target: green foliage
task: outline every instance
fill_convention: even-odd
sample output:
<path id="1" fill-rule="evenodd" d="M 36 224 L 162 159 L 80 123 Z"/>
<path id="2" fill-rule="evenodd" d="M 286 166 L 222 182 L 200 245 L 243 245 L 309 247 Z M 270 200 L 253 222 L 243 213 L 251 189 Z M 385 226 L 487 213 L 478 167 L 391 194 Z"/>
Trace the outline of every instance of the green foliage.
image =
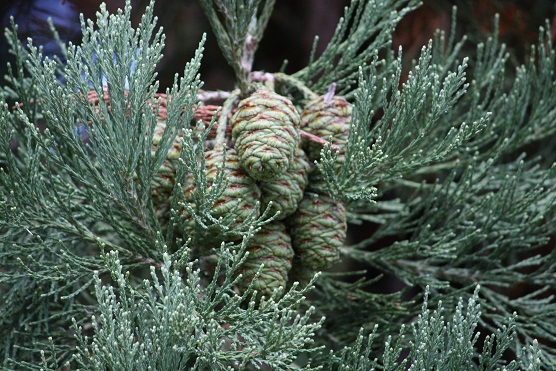
<path id="1" fill-rule="evenodd" d="M 2 306 L 0 330 L 4 360 L 21 352 L 12 346 L 24 338 L 41 342 L 39 334 L 68 337 L 64 328 L 72 312 L 81 312 L 94 301 L 86 292 L 94 270 L 105 271 L 98 254 L 98 246 L 120 252 L 126 266 L 131 267 L 159 259 L 166 248 L 152 204 L 150 185 L 183 121 L 191 121 L 197 90 L 201 84 L 197 74 L 202 49 L 185 68 L 183 76 L 169 91 L 167 130 L 156 153 L 151 157 L 151 143 L 156 120 L 156 100 L 155 65 L 161 57 L 163 37 L 160 31 L 154 32 L 152 5 L 148 7 L 137 32 L 128 26 L 131 8 L 128 4 L 124 11 L 112 16 L 104 9 L 99 12 L 96 24 L 82 22 L 84 41 L 81 46 L 68 45 L 65 64 L 43 57 L 40 49 L 30 43 L 26 49 L 15 42 L 15 31 L 7 31 L 18 57 L 17 84 L 10 92 L 27 89 L 27 95 L 17 95 L 17 99 L 26 98 L 34 92 L 40 92 L 23 103 L 23 108 L 11 112 L 5 102 L 1 106 L 2 126 L 0 141 L 3 162 L 0 179 L 2 216 L 0 220 L 1 242 L 2 296 L 10 305 Z M 105 87 L 110 100 L 110 108 L 102 99 L 96 107 L 89 104 L 87 94 L 91 89 L 102 97 Z M 28 108 L 30 101 L 40 106 L 40 115 L 47 128 L 41 132 L 36 125 L 38 114 Z M 83 126 L 90 126 L 91 143 L 84 143 L 77 134 Z M 12 140 L 18 141 L 17 155 L 11 151 Z M 67 311 L 68 317 L 61 316 L 59 311 Z M 48 328 L 53 325 L 56 330 L 49 334 Z"/>
<path id="2" fill-rule="evenodd" d="M 316 48 L 319 38 L 315 37 L 313 48 L 308 66 L 296 72 L 293 76 L 307 84 L 314 92 L 325 93 L 331 83 L 335 83 L 339 86 L 338 94 L 350 97 L 356 90 L 359 68 L 363 67 L 366 73 L 371 67 L 370 60 L 378 57 L 378 53 L 387 49 L 391 42 L 392 33 L 398 23 L 404 15 L 419 5 L 419 0 L 407 0 L 367 1 L 351 0 L 349 6 L 345 7 L 344 16 L 340 19 L 333 36 L 325 50 L 320 56 L 316 57 Z M 382 75 L 391 77 L 386 74 Z"/>
<path id="3" fill-rule="evenodd" d="M 76 328 L 79 350 L 76 360 L 80 367 L 93 370 L 108 369 L 142 369 L 173 370 L 180 369 L 203 370 L 225 370 L 231 367 L 244 368 L 248 366 L 259 367 L 266 365 L 275 369 L 292 369 L 290 365 L 298 353 L 308 351 L 302 347 L 310 344 L 314 331 L 321 323 L 310 323 L 311 310 L 301 313 L 296 312 L 306 290 L 292 290 L 278 301 L 271 300 L 257 307 L 255 301 L 251 301 L 244 307 L 240 307 L 247 297 L 234 294 L 232 285 L 234 281 L 227 278 L 221 283 L 216 282 L 220 277 L 216 276 L 204 288 L 202 284 L 201 273 L 194 262 L 187 262 L 183 274 L 172 268 L 172 261 L 169 255 L 164 255 L 164 263 L 159 272 L 151 266 L 151 280 L 144 280 L 142 287 L 138 288 L 130 284 L 115 253 L 110 253 L 104 258 L 117 286 L 104 286 L 99 277 L 95 277 L 95 290 L 99 305 L 99 318 L 91 317 L 90 322 L 94 331 L 91 340 L 81 335 L 83 327 Z M 217 270 L 226 268 L 233 273 L 243 260 L 241 250 L 239 254 L 230 253 L 227 248 L 221 248 L 219 265 L 225 262 L 230 266 L 218 266 Z"/>
<path id="4" fill-rule="evenodd" d="M 201 81 L 198 75 L 204 40 L 167 93 L 165 130 L 155 149 L 152 140 L 161 108 L 155 69 L 162 56 L 164 36 L 156 27 L 152 1 L 136 30 L 130 26 L 130 4 L 113 16 L 102 7 L 95 22 L 82 20 L 83 43 L 63 46 L 65 60 L 44 58 L 40 46 L 19 43 L 15 25 L 5 33 L 16 59 L 0 92 L 0 360 L 5 369 L 223 369 L 422 370 L 548 369 L 556 363 L 556 299 L 556 254 L 550 244 L 556 220 L 556 179 L 553 146 L 556 129 L 556 101 L 555 57 L 548 24 L 540 29 L 539 41 L 526 64 L 511 71 L 505 47 L 495 34 L 464 57 L 466 38 L 459 41 L 439 31 L 402 81 L 402 57 L 390 49 L 392 31 L 402 16 L 418 5 L 416 1 L 351 1 L 324 53 L 292 76 L 251 71 L 254 56 L 275 1 L 201 1 L 224 55 L 236 74 L 239 86 L 223 104 L 222 115 L 208 124 L 193 122 Z M 212 148 L 211 130 L 218 124 L 217 144 L 223 144 L 226 120 L 241 95 L 251 91 L 250 80 L 261 80 L 292 101 L 300 111 L 307 99 L 324 94 L 331 84 L 354 105 L 350 132 L 342 160 L 332 145 L 325 145 L 316 164 L 325 192 L 344 204 L 349 225 L 365 224 L 370 236 L 344 244 L 339 253 L 345 264 L 358 264 L 362 272 L 341 264 L 305 283 L 289 283 L 282 297 L 278 291 L 262 299 L 255 291 L 263 266 L 238 287 L 242 265 L 249 257 L 249 243 L 258 229 L 275 218 L 267 209 L 254 211 L 239 226 L 234 215 L 214 216 L 214 205 L 229 187 L 224 170 L 225 152 L 214 176 L 207 177 L 206 148 Z M 181 147 L 167 222 L 159 220 L 153 200 L 153 182 L 176 140 Z M 375 288 L 393 276 L 404 286 L 386 294 Z M 242 240 L 206 246 L 199 239 L 232 235 Z M 509 295 L 518 284 L 526 290 Z M 85 129 L 91 137 L 86 142 L 80 134 Z M 90 92 L 101 98 L 91 105 Z"/>
<path id="5" fill-rule="evenodd" d="M 275 0 L 200 0 L 200 4 L 209 20 L 223 55 L 234 71 L 242 92 L 246 92 L 249 81 L 249 75 L 252 71 L 254 56 L 260 42 L 274 6 Z"/>
<path id="6" fill-rule="evenodd" d="M 439 302 L 437 309 L 432 312 L 428 307 L 429 290 L 427 286 L 422 307 L 417 320 L 412 326 L 412 340 L 408 344 L 404 345 L 406 335 L 405 326 L 402 325 L 397 341 L 392 345 L 392 337 L 388 338 L 385 344 L 383 356 L 383 369 L 387 371 L 406 370 L 456 370 L 460 369 L 471 370 L 491 370 L 495 369 L 514 370 L 522 369 L 533 370 L 540 370 L 540 362 L 536 342 L 529 348 L 522 349 L 522 358 L 518 361 L 506 362 L 502 360 L 503 353 L 508 350 L 515 336 L 515 314 L 508 319 L 508 325 L 504 325 L 493 334 L 486 337 L 482 351 L 478 355 L 474 347 L 480 335 L 477 329 L 481 314 L 479 300 L 479 287 L 468 300 L 466 309 L 460 297 L 450 320 L 445 319 L 443 304 Z M 370 334 L 366 336 L 361 329 L 354 345 L 345 347 L 337 356 L 331 354 L 324 369 L 329 370 L 374 370 L 379 367 L 378 360 L 370 358 L 372 345 L 377 336 L 378 326 L 375 326 Z M 408 351 L 407 358 L 399 358 L 403 351 Z"/>

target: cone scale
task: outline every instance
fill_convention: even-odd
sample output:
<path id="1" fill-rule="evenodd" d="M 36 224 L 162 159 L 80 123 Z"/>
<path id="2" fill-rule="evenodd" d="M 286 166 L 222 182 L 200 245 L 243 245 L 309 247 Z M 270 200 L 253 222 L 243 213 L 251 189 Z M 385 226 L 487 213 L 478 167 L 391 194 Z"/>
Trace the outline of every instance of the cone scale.
<path id="1" fill-rule="evenodd" d="M 303 110 L 301 117 L 301 129 L 322 139 L 329 141 L 340 149 L 339 161 L 343 160 L 343 156 L 349 133 L 352 110 L 352 105 L 342 97 L 338 96 L 322 96 L 307 104 Z M 320 152 L 322 145 L 313 141 L 305 140 L 303 146 L 310 160 L 313 161 L 320 159 Z"/>
<path id="2" fill-rule="evenodd" d="M 295 151 L 295 156 L 292 162 L 292 166 L 283 174 L 275 180 L 268 182 L 261 182 L 259 186 L 261 190 L 261 206 L 263 210 L 269 207 L 270 216 L 280 212 L 276 219 L 282 220 L 295 212 L 299 203 L 303 197 L 303 193 L 308 181 L 308 173 L 311 166 L 303 150 L 298 147 Z"/>
<path id="3" fill-rule="evenodd" d="M 237 283 L 239 291 L 244 292 L 252 282 L 262 264 L 262 268 L 260 274 L 254 284 L 254 288 L 259 295 L 263 295 L 269 297 L 275 290 L 284 289 L 288 280 L 288 274 L 291 269 L 292 261 L 294 254 L 291 244 L 291 239 L 286 229 L 285 225 L 281 222 L 272 222 L 262 227 L 260 231 L 253 236 L 247 249 L 249 253 L 239 272 L 242 276 L 241 280 Z"/>
<path id="4" fill-rule="evenodd" d="M 306 268 L 314 270 L 321 270 L 326 269 L 339 260 L 339 253 L 346 237 L 346 214 L 344 205 L 328 196 L 311 193 L 306 193 L 304 197 L 300 203 L 296 212 L 285 221 L 290 228 L 290 234 L 292 238 L 292 245 L 301 262 Z"/>
<path id="5" fill-rule="evenodd" d="M 252 178 L 261 181 L 270 181 L 276 179 L 290 168 L 294 155 L 294 151 L 300 142 L 299 129 L 299 115 L 293 103 L 287 98 L 265 89 L 261 88 L 245 99 L 241 101 L 236 112 L 232 118 L 232 140 L 237 151 L 240 164 Z"/>

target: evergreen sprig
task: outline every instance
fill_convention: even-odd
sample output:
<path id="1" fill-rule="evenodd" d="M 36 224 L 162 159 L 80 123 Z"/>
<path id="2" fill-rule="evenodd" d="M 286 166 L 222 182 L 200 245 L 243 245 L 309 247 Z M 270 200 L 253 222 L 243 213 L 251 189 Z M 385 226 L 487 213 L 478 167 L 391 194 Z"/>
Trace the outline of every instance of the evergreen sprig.
<path id="1" fill-rule="evenodd" d="M 112 16 L 102 7 L 95 23 L 82 21 L 83 42 L 80 46 L 68 44 L 66 61 L 53 60 L 43 56 L 40 48 L 30 42 L 25 49 L 16 39 L 16 28 L 8 32 L 16 58 L 17 72 L 10 75 L 12 91 L 22 103 L 14 112 L 3 102 L 1 107 L 2 125 L 0 132 L 2 163 L 0 178 L 2 216 L 0 220 L 1 252 L 0 292 L 7 305 L 2 307 L 0 335 L 4 364 L 35 342 L 39 344 L 49 336 L 57 338 L 56 345 L 63 349 L 67 331 L 47 331 L 48 325 L 63 328 L 70 315 L 78 310 L 80 317 L 93 302 L 88 292 L 93 271 L 105 272 L 98 248 L 119 251 L 123 264 L 129 269 L 158 261 L 166 247 L 151 201 L 151 182 L 180 127 L 192 119 L 200 81 L 197 73 L 201 58 L 202 46 L 169 92 L 167 133 L 156 153 L 150 154 L 158 104 L 154 95 L 157 91 L 154 68 L 161 57 L 163 38 L 161 31 L 156 32 L 152 2 L 147 8 L 137 30 L 132 29 L 129 23 L 131 8 L 129 2 L 124 10 Z M 87 99 L 91 89 L 100 97 L 107 95 L 110 105 L 102 99 L 94 107 Z M 36 123 L 40 116 L 47 128 L 40 131 Z M 81 132 L 86 131 L 90 141 L 84 141 Z M 14 140 L 17 144 L 17 154 L 11 148 Z M 13 344 L 29 344 L 19 350 Z"/>
<path id="2" fill-rule="evenodd" d="M 235 208 L 226 215 L 218 217 L 213 216 L 213 206 L 226 189 L 228 184 L 223 167 L 226 160 L 225 149 L 222 162 L 216 171 L 214 179 L 208 180 L 204 146 L 199 144 L 205 142 L 215 123 L 214 116 L 211 123 L 206 128 L 202 122 L 198 122 L 194 129 L 188 128 L 183 130 L 182 144 L 183 148 L 180 154 L 180 162 L 176 176 L 176 183 L 173 191 L 172 210 L 172 220 L 179 229 L 192 231 L 191 235 L 187 237 L 192 239 L 193 246 L 199 248 L 209 235 L 213 241 L 223 240 L 231 236 L 237 238 L 247 235 L 250 230 L 259 228 L 274 218 L 265 211 L 259 216 L 258 207 L 254 208 L 246 217 L 242 224 L 234 227 L 236 220 L 234 216 Z M 183 191 L 183 187 L 189 187 L 191 191 L 191 198 L 186 198 Z M 185 210 L 190 219 L 179 218 L 179 210 Z M 193 221 L 195 228 L 190 228 Z"/>
<path id="3" fill-rule="evenodd" d="M 353 345 L 345 347 L 337 356 L 329 356 L 324 370 L 372 370 L 381 369 L 390 371 L 413 370 L 446 370 L 467 369 L 492 370 L 496 369 L 513 370 L 540 370 L 540 359 L 536 341 L 531 347 L 522 349 L 519 359 L 507 362 L 502 359 L 503 353 L 509 349 L 515 337 L 515 314 L 507 318 L 507 324 L 503 325 L 493 333 L 487 336 L 481 353 L 477 354 L 473 347 L 481 335 L 477 330 L 481 316 L 481 307 L 479 301 L 479 287 L 477 287 L 465 306 L 463 299 L 459 298 L 452 316 L 447 321 L 444 306 L 439 302 L 436 310 L 432 311 L 428 308 L 428 287 L 425 293 L 424 302 L 417 320 L 412 326 L 412 339 L 408 344 L 403 340 L 408 334 L 403 325 L 395 340 L 390 336 L 384 344 L 381 368 L 378 358 L 370 359 L 372 346 L 377 337 L 378 325 L 366 336 L 364 331 L 360 331 Z M 400 359 L 402 351 L 408 351 L 408 356 Z M 476 358 L 480 361 L 477 369 Z"/>
<path id="4" fill-rule="evenodd" d="M 167 91 L 165 130 L 154 147 L 153 142 L 162 101 L 157 99 L 156 63 L 160 60 L 165 36 L 157 29 L 151 1 L 137 29 L 130 27 L 131 4 L 112 16 L 102 7 L 95 22 L 82 20 L 83 43 L 63 47 L 65 60 L 45 58 L 39 46 L 19 43 L 15 24 L 6 34 L 16 60 L 0 93 L 0 297 L 0 347 L 4 368 L 167 369 L 297 369 L 524 369 L 539 370 L 556 364 L 555 302 L 551 290 L 555 287 L 556 255 L 549 247 L 556 215 L 554 154 L 551 150 L 556 126 L 554 52 L 547 23 L 527 63 L 511 71 L 505 46 L 498 41 L 497 32 L 467 57 L 466 39 L 455 41 L 455 23 L 448 40 L 442 31 L 424 48 L 403 82 L 401 50 L 397 55 L 389 48 L 392 31 L 402 15 L 418 5 L 413 1 L 352 1 L 324 53 L 292 76 L 276 74 L 277 87 L 296 87 L 306 98 L 321 95 L 332 83 L 355 107 L 344 158 L 330 145 L 325 145 L 315 166 L 325 182 L 321 190 L 345 202 L 350 224 L 368 224 L 369 236 L 345 245 L 340 252 L 346 262 L 354 261 L 370 273 L 337 266 L 339 273 L 324 273 L 303 284 L 289 281 L 286 294 L 259 300 L 252 281 L 241 295 L 236 287 L 252 236 L 273 217 L 254 213 L 237 227 L 233 215 L 214 217 L 212 207 L 229 185 L 220 166 L 214 179 L 208 180 L 205 153 L 216 116 L 208 126 L 201 122 L 191 126 L 201 82 L 198 74 L 204 39 L 182 74 Z M 251 72 L 255 52 L 275 1 L 202 1 L 225 58 L 234 69 L 242 93 L 249 92 L 250 77 L 260 77 L 271 85 L 273 75 Z M 153 203 L 152 183 L 176 143 L 181 147 L 171 195 L 169 225 L 161 225 Z M 241 236 L 241 241 L 201 247 L 197 237 Z M 218 123 L 222 134 L 236 98 L 235 91 L 225 103 Z M 391 276 L 400 282 L 391 294 L 374 289 Z M 518 284 L 526 287 L 525 292 L 508 295 Z M 488 334 L 481 349 L 477 331 Z M 89 91 L 97 95 L 99 103 L 90 104 Z M 194 229 L 185 223 L 184 213 L 192 217 Z M 194 184 L 191 199 L 183 191 Z"/>
<path id="5" fill-rule="evenodd" d="M 467 58 L 457 66 L 456 71 L 441 73 L 444 67 L 433 63 L 433 49 L 431 41 L 428 47 L 423 47 L 418 63 L 402 85 L 401 90 L 396 91 L 400 82 L 401 64 L 401 55 L 390 67 L 393 72 L 391 79 L 378 83 L 376 70 L 379 66 L 379 62 L 374 60 L 369 75 L 363 73 L 363 68 L 359 72 L 359 87 L 355 93 L 355 111 L 345 156 L 345 161 L 339 169 L 337 165 L 337 153 L 328 145 L 323 148 L 320 161 L 317 165 L 325 180 L 328 190 L 337 197 L 346 199 L 373 198 L 376 191 L 376 184 L 412 174 L 434 163 L 452 161 L 454 152 L 468 143 L 481 131 L 489 120 L 489 113 L 470 124 L 458 121 L 446 122 L 444 118 L 465 94 L 467 87 L 465 70 L 467 66 Z M 376 101 L 381 103 L 382 116 L 373 123 L 373 118 L 376 114 Z"/>
<path id="6" fill-rule="evenodd" d="M 376 231 L 368 238 L 346 247 L 345 255 L 406 281 L 409 286 L 433 286 L 442 297 L 454 299 L 453 293 L 480 283 L 483 287 L 486 321 L 482 325 L 493 330 L 490 320 L 498 325 L 515 311 L 518 315 L 516 322 L 516 350 L 533 342 L 532 329 L 544 339 L 554 339 L 554 334 L 541 323 L 552 322 L 553 302 L 542 298 L 545 290 L 555 283 L 545 275 L 554 269 L 553 254 L 536 255 L 529 252 L 548 243 L 554 213 L 554 189 L 553 156 L 542 150 L 544 160 L 518 153 L 523 146 L 540 140 L 552 132 L 554 106 L 544 105 L 545 98 L 554 94 L 554 53 L 545 27 L 540 30 L 541 54 L 537 55 L 534 47 L 529 64 L 517 68 L 515 85 L 508 87 L 504 65 L 506 61 L 505 49 L 494 36 L 478 48 L 477 59 L 469 63 L 476 68 L 468 79 L 463 73 L 464 59 L 454 73 L 448 72 L 462 48 L 458 42 L 450 49 L 434 43 L 423 51 L 407 81 L 398 93 L 395 73 L 391 96 L 387 94 L 389 81 L 376 81 L 377 73 L 370 72 L 369 82 L 363 80 L 355 94 L 356 114 L 355 131 L 361 126 L 371 128 L 361 137 L 369 143 L 362 152 L 375 150 L 371 143 L 381 143 L 383 166 L 376 166 L 367 174 L 353 162 L 351 166 L 358 171 L 349 178 L 333 168 L 334 152 L 325 148 L 318 166 L 325 173 L 329 188 L 338 196 L 359 178 L 361 186 L 352 188 L 359 192 L 370 185 L 376 188 L 375 204 L 351 201 L 351 222 L 368 221 L 378 224 Z M 518 282 L 531 285 L 533 292 L 512 300 L 497 291 L 512 287 Z M 554 364 L 554 352 L 549 348 L 540 357 L 544 365 Z M 351 317 L 339 314 L 338 323 L 350 323 Z M 532 327 L 520 322 L 521 315 L 536 323 Z M 530 317 L 532 306 L 544 309 Z M 358 330 L 354 327 L 339 332 L 348 334 Z M 400 197 L 394 200 L 383 197 L 390 193 Z M 423 69 L 428 72 L 417 82 Z M 543 87 L 536 84 L 539 80 L 545 82 Z M 336 186 L 347 179 L 343 188 Z M 442 75 L 447 83 L 439 84 Z M 372 319 L 363 325 L 372 326 Z M 358 144 L 351 138 L 349 145 Z M 542 124 L 543 130 L 533 128 Z"/>
<path id="7" fill-rule="evenodd" d="M 210 23 L 222 52 L 228 63 L 233 69 L 241 91 L 246 93 L 249 81 L 249 75 L 252 71 L 254 56 L 260 42 L 274 6 L 275 0 L 201 0 L 200 3 Z"/>
<path id="8" fill-rule="evenodd" d="M 99 304 L 99 317 L 89 319 L 94 331 L 91 339 L 83 336 L 83 327 L 74 326 L 79 345 L 78 364 L 84 369 L 98 370 L 107 368 L 124 370 L 149 368 L 163 370 L 180 369 L 203 370 L 227 370 L 231 367 L 243 369 L 248 368 L 271 367 L 275 369 L 296 369 L 291 364 L 297 355 L 307 351 L 303 346 L 310 345 L 315 330 L 320 326 L 320 322 L 310 324 L 312 310 L 299 314 L 297 310 L 308 288 L 301 290 L 292 289 L 279 300 L 271 299 L 257 307 L 253 298 L 243 309 L 240 305 L 250 293 L 238 296 L 233 293 L 234 280 L 227 279 L 222 283 L 217 283 L 217 274 L 206 288 L 201 283 L 201 274 L 194 261 L 186 264 L 184 274 L 172 268 L 172 261 L 170 255 L 165 255 L 160 271 L 152 266 L 150 279 L 144 281 L 141 288 L 137 288 L 129 282 L 116 253 L 112 252 L 105 256 L 107 266 L 114 280 L 115 286 L 103 284 L 99 277 L 95 277 L 95 291 Z M 232 272 L 239 268 L 243 260 L 246 244 L 235 254 L 224 247 L 219 251 L 220 263 Z"/>
<path id="9" fill-rule="evenodd" d="M 305 82 L 312 90 L 320 94 L 324 94 L 331 83 L 336 83 L 338 87 L 337 93 L 347 97 L 351 97 L 356 88 L 359 75 L 359 68 L 363 67 L 366 72 L 370 68 L 369 64 L 379 53 L 390 46 L 392 33 L 396 25 L 406 13 L 419 6 L 419 0 L 405 0 L 371 1 L 351 0 L 350 5 L 344 8 L 344 16 L 340 19 L 332 38 L 321 55 L 316 58 L 316 47 L 319 39 L 316 35 L 308 65 L 292 75 L 298 79 Z"/>
<path id="10" fill-rule="evenodd" d="M 432 285 L 441 290 L 458 291 L 457 287 L 469 287 L 479 283 L 483 285 L 484 301 L 487 309 L 483 317 L 498 321 L 501 312 L 505 318 L 515 311 L 519 314 L 527 313 L 528 321 L 551 322 L 554 304 L 542 298 L 542 291 L 522 299 L 508 300 L 505 295 L 496 292 L 496 288 L 507 288 L 518 282 L 528 283 L 540 288 L 552 285 L 546 274 L 554 269 L 554 254 L 521 257 L 529 251 L 545 244 L 553 230 L 545 221 L 554 217 L 553 169 L 541 171 L 537 166 L 526 170 L 522 161 L 493 168 L 493 160 L 487 163 L 470 165 L 455 183 L 456 172 L 442 187 L 424 191 L 428 196 L 416 203 L 410 201 L 407 205 L 416 204 L 424 208 L 409 206 L 405 214 L 384 224 L 370 238 L 346 248 L 346 255 L 386 272 L 390 272 L 410 284 Z M 364 249 L 392 236 L 405 235 L 409 236 L 379 250 L 368 251 Z M 516 326 L 522 337 L 532 341 L 531 326 Z M 553 338 L 554 334 L 549 329 L 541 331 L 546 338 Z M 532 307 L 545 309 L 530 318 Z M 551 354 L 552 350 L 547 350 L 543 357 Z M 540 328 L 534 331 L 540 334 Z"/>

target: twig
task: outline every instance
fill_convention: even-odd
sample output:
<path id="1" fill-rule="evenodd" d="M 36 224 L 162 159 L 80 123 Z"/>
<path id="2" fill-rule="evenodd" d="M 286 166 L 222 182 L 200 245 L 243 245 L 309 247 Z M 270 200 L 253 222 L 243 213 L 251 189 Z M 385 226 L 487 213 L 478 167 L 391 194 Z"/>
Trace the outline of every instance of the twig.
<path id="1" fill-rule="evenodd" d="M 278 72 L 274 74 L 274 77 L 277 82 L 293 87 L 300 91 L 304 96 L 306 98 L 312 100 L 318 98 L 318 95 L 312 91 L 301 81 L 287 74 Z"/>
<path id="2" fill-rule="evenodd" d="M 329 142 L 313 134 L 311 134 L 303 130 L 300 130 L 300 135 L 305 138 L 309 140 L 320 144 L 324 146 L 329 144 Z M 333 144 L 331 144 L 331 148 L 336 151 L 339 151 L 340 149 L 337 145 Z"/>
<path id="3" fill-rule="evenodd" d="M 213 91 L 209 91 L 199 90 L 199 92 L 197 96 L 199 101 L 203 102 L 215 100 L 219 101 L 223 101 L 231 96 L 231 92 L 221 90 Z"/>
<path id="4" fill-rule="evenodd" d="M 263 84 L 264 86 L 272 91 L 274 91 L 275 81 L 274 75 L 270 73 L 266 73 L 261 71 L 255 71 L 250 74 L 248 79 L 249 83 L 255 82 L 259 82 Z"/>
<path id="5" fill-rule="evenodd" d="M 218 124 L 216 136 L 215 141 L 215 146 L 223 145 L 225 141 L 225 135 L 227 124 L 228 119 L 228 115 L 231 113 L 234 106 L 241 92 L 239 89 L 238 90 L 234 90 L 228 98 L 224 103 L 220 112 L 220 116 L 218 119 Z"/>

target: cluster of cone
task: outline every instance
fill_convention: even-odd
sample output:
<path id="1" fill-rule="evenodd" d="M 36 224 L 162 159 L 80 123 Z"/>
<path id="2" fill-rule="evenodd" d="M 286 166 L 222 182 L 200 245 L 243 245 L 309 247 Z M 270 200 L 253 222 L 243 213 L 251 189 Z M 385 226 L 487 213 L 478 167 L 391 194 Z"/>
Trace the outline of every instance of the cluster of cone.
<path id="1" fill-rule="evenodd" d="M 259 216 L 264 209 L 271 215 L 277 215 L 273 221 L 265 225 L 251 239 L 247 249 L 249 253 L 240 271 L 242 278 L 238 280 L 238 290 L 243 293 L 252 282 L 259 295 L 269 296 L 273 291 L 283 289 L 292 281 L 302 281 L 311 276 L 314 271 L 326 269 L 339 259 L 339 251 L 346 237 L 346 217 L 344 205 L 327 194 L 318 193 L 320 178 L 313 162 L 319 159 L 322 145 L 308 140 L 301 140 L 300 129 L 328 141 L 339 149 L 338 162 L 342 163 L 351 120 L 351 106 L 344 98 L 335 96 L 323 96 L 307 104 L 300 115 L 292 102 L 287 98 L 262 87 L 240 102 L 230 122 L 233 148 L 227 149 L 224 157 L 222 145 L 205 152 L 208 187 L 214 182 L 219 168 L 223 170 L 228 187 L 215 202 L 211 214 L 216 218 L 232 217 L 235 221 L 230 231 L 241 225 L 248 217 Z M 162 218 L 169 213 L 168 195 L 155 187 L 167 189 L 175 166 L 164 165 L 153 186 L 154 200 Z M 193 182 L 183 187 L 185 198 L 190 198 L 195 186 Z M 231 233 L 225 238 L 230 241 L 242 236 Z M 261 265 L 262 269 L 257 280 L 253 281 Z M 182 218 L 190 218 L 184 210 Z M 183 234 L 193 233 L 193 229 Z"/>

